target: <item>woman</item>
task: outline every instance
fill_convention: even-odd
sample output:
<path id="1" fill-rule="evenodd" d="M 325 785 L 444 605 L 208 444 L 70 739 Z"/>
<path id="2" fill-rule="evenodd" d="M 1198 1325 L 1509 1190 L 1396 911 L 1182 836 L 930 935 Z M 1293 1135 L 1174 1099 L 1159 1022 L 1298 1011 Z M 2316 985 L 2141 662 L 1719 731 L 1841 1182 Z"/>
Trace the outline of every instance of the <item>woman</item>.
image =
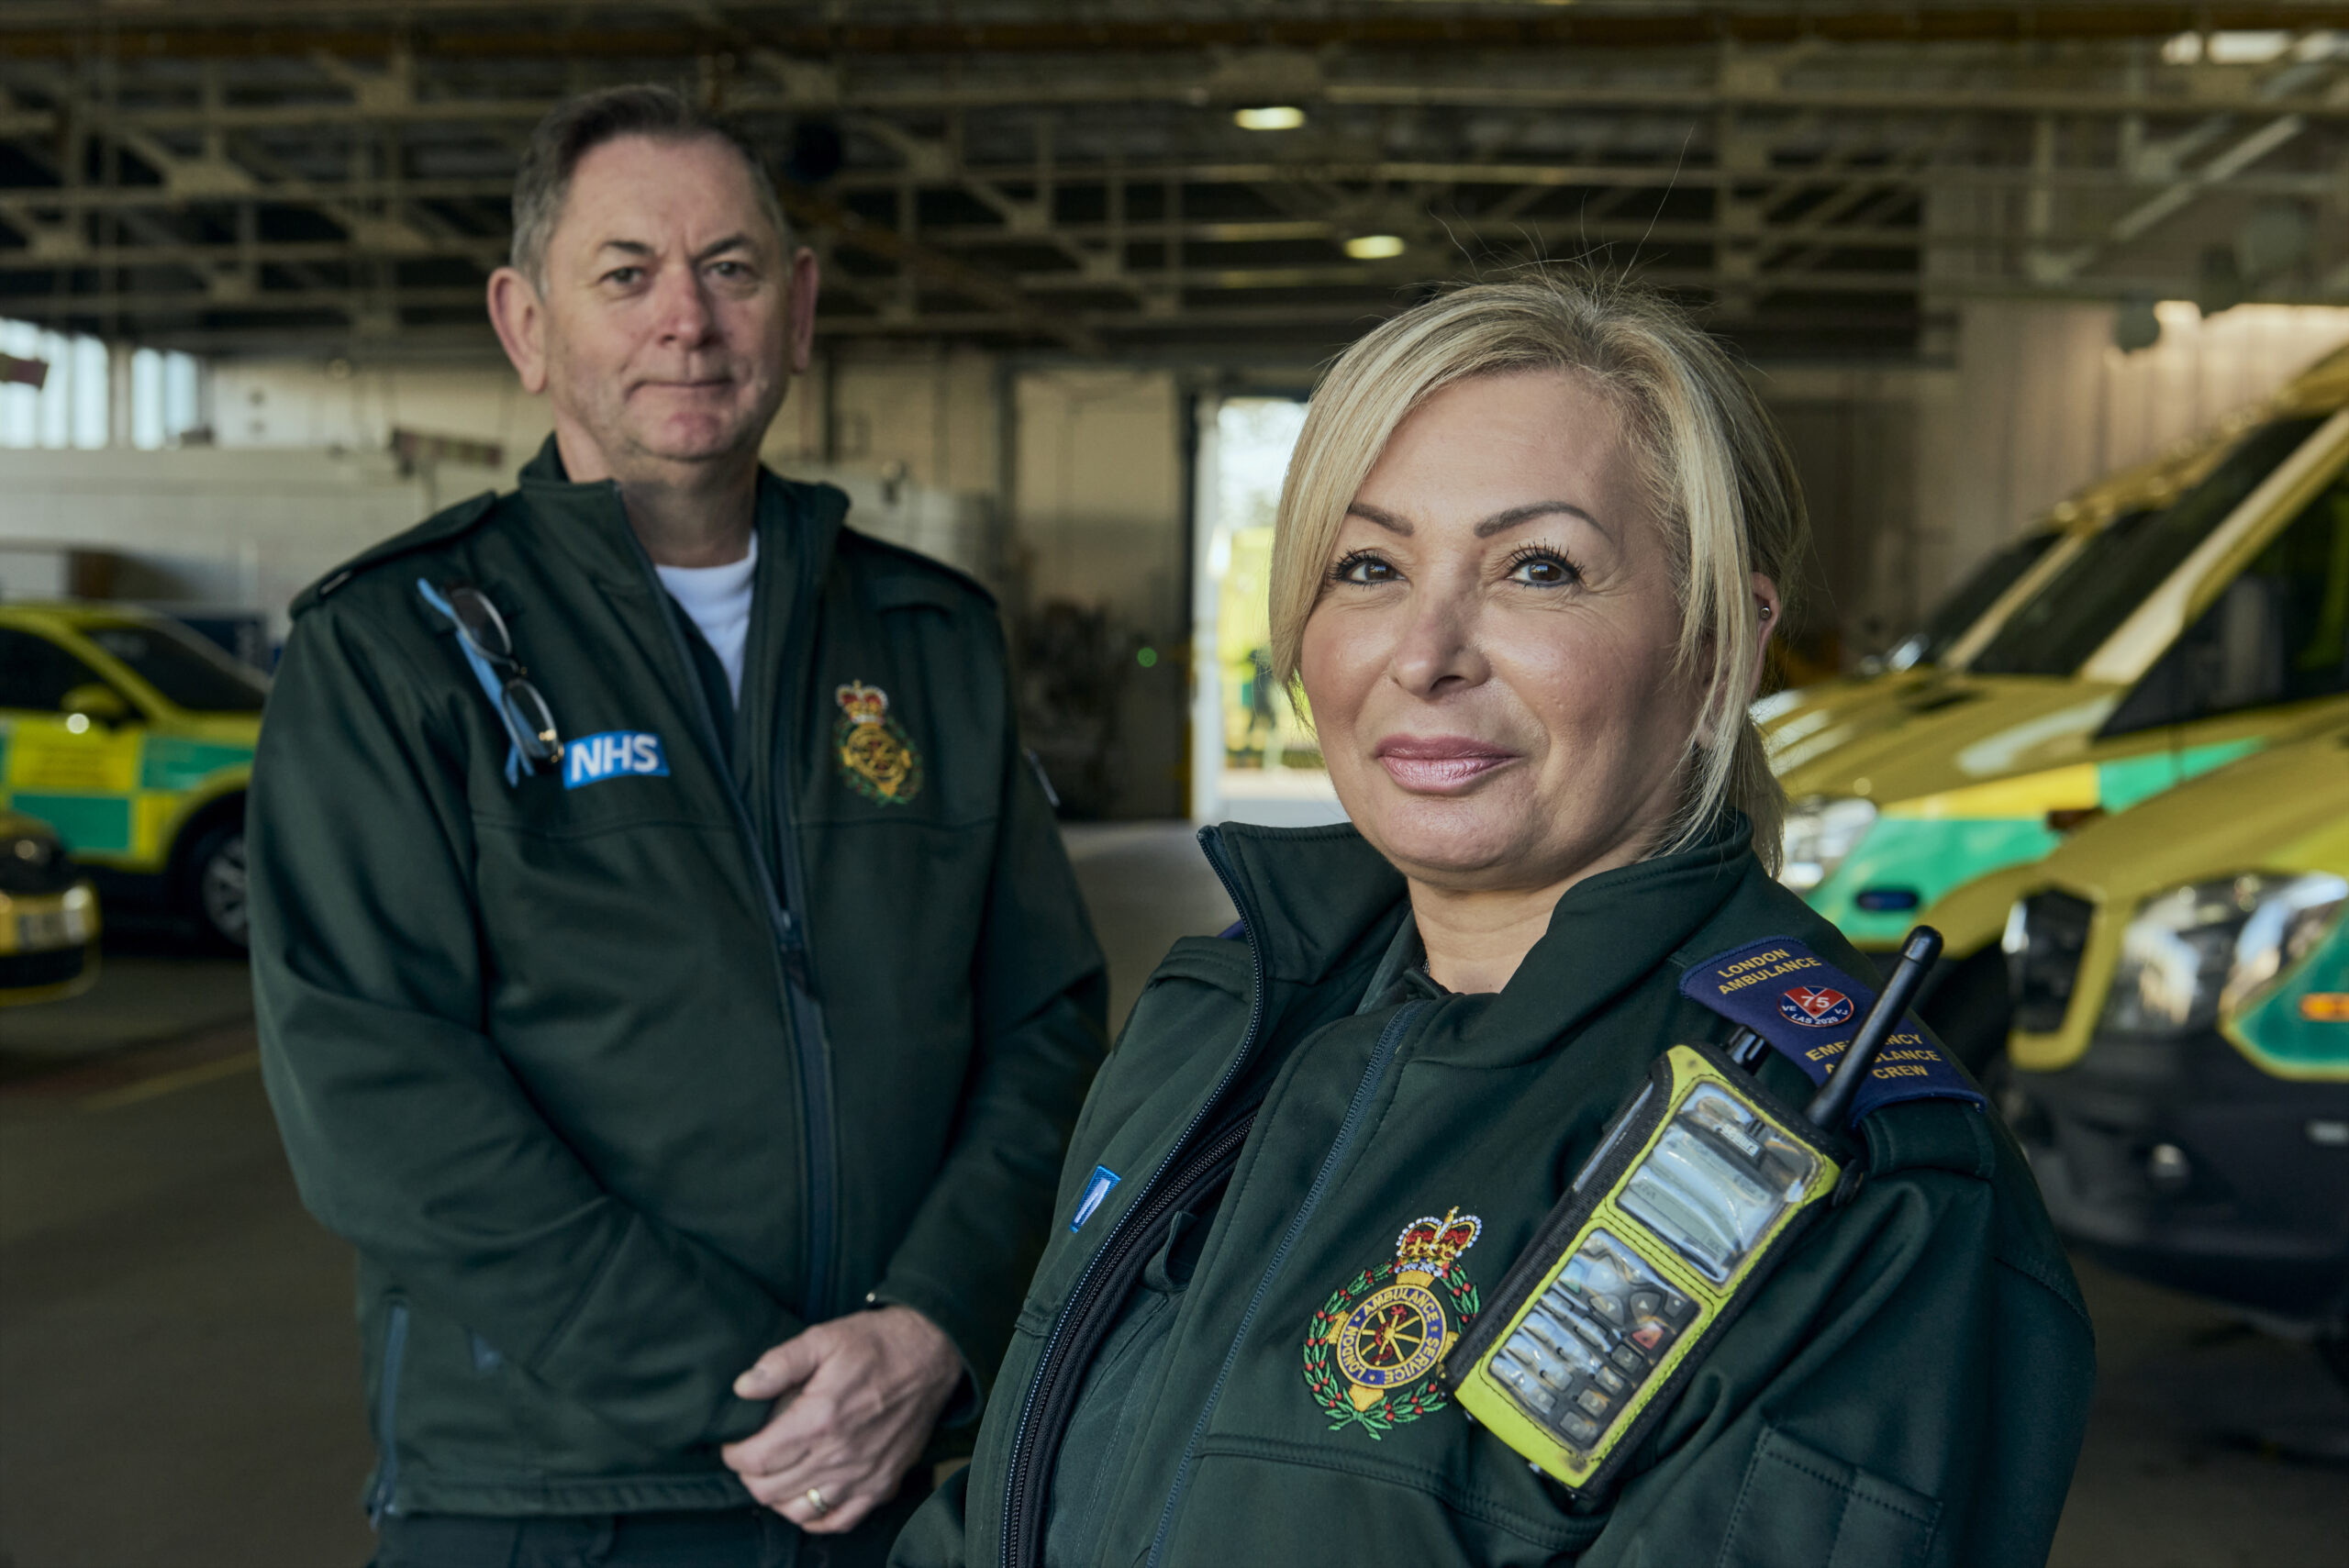
<path id="1" fill-rule="evenodd" d="M 1227 825 L 1200 836 L 1243 919 L 1230 940 L 1181 941 L 1154 975 L 1086 1105 L 1061 1184 L 1059 1219 L 990 1399 L 975 1456 L 900 1538 L 898 1564 L 1288 1563 L 2014 1563 L 2043 1559 L 2078 1447 L 2092 1373 L 2089 1326 L 2026 1171 L 1969 1084 L 1913 1035 L 1864 1118 L 1819 1143 L 1810 1206 L 1717 1310 L 1681 1262 L 1646 1262 L 1586 1234 L 1565 1283 L 1625 1328 L 1575 1381 L 1520 1337 L 1524 1399 L 1573 1398 L 1547 1417 L 1553 1439 L 1608 1461 L 1582 1478 L 1513 1417 L 1462 1409 L 1478 1314 L 1554 1259 L 1531 1243 L 1659 1060 L 1754 1021 L 1770 1044 L 1749 1078 L 1753 1112 L 1789 1126 L 1824 1070 L 1801 1066 L 1867 1005 L 1865 962 L 1773 878 L 1781 802 L 1745 711 L 1805 536 L 1784 449 L 1735 368 L 1668 306 L 1637 293 L 1539 279 L 1461 289 L 1382 326 L 1339 360 L 1316 395 L 1284 488 L 1273 571 L 1275 675 L 1300 681 L 1350 827 L 1279 831 Z M 1639 1175 L 1598 1161 L 1599 1186 L 1636 1212 Z"/>

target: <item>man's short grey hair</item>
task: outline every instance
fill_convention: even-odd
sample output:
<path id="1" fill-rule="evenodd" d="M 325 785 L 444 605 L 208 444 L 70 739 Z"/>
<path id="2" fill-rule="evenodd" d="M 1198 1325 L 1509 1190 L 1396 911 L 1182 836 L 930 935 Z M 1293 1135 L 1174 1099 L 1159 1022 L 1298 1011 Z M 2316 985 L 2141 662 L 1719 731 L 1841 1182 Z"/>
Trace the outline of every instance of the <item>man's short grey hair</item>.
<path id="1" fill-rule="evenodd" d="M 640 83 L 604 88 L 558 104 L 535 128 L 518 171 L 512 203 L 511 264 L 544 293 L 547 248 L 562 215 L 575 166 L 589 151 L 608 142 L 631 136 L 679 142 L 715 139 L 732 148 L 744 160 L 762 211 L 787 247 L 790 230 L 765 161 L 757 146 L 739 126 L 662 85 Z"/>

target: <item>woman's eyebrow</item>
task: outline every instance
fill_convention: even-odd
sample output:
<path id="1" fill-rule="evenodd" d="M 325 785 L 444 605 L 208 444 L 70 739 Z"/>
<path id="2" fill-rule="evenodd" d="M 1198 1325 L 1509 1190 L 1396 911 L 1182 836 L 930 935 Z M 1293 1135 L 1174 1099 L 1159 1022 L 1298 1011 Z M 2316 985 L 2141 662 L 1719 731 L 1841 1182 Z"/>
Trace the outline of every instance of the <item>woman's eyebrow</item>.
<path id="1" fill-rule="evenodd" d="M 1553 500 L 1532 503 L 1509 508 L 1486 517 L 1475 525 L 1474 535 L 1482 539 L 1536 517 L 1563 514 L 1577 517 L 1601 533 L 1611 536 L 1609 529 L 1583 507 L 1568 502 Z"/>
<path id="2" fill-rule="evenodd" d="M 1371 505 L 1356 501 L 1348 506 L 1348 515 L 1361 517 L 1398 535 L 1408 537 L 1414 532 L 1413 525 L 1408 521 Z"/>

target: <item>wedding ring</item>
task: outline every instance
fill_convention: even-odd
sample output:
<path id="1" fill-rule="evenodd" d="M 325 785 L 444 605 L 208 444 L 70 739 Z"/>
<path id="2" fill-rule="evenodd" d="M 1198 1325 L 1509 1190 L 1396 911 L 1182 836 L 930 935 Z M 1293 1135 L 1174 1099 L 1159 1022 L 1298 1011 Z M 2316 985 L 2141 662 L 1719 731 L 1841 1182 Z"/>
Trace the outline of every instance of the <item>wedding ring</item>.
<path id="1" fill-rule="evenodd" d="M 812 1486 L 804 1494 L 805 1498 L 817 1517 L 820 1518 L 830 1511 L 830 1506 L 824 1497 L 819 1488 Z"/>

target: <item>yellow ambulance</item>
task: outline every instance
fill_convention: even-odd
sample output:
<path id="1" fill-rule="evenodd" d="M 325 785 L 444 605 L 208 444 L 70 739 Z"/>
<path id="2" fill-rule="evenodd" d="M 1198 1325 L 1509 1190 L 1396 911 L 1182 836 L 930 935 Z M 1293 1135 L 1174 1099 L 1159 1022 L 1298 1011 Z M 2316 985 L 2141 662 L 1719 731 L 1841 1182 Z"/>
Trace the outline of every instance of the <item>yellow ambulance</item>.
<path id="1" fill-rule="evenodd" d="M 2123 1271 L 2223 1300 L 2316 1340 L 2349 1379 L 2349 723 L 2232 764 L 2132 811 L 2091 824 L 2040 864 L 2002 873 L 1965 899 L 2008 903 L 2004 949 L 2016 1005 L 2001 1105 L 2030 1156 L 2052 1216 L 2068 1239 Z"/>
<path id="2" fill-rule="evenodd" d="M 122 606 L 27 603 L 0 605 L 0 806 L 49 823 L 109 899 L 162 903 L 216 941 L 241 947 L 246 940 L 243 808 L 267 686 L 267 679 L 169 618 Z"/>
<path id="3" fill-rule="evenodd" d="M 2349 355 L 2335 355 L 2290 384 L 2164 509 L 2126 512 L 2095 535 L 1940 685 L 1935 705 L 1780 770 L 1794 802 L 1786 840 L 1787 880 L 1862 946 L 1887 951 L 1920 917 L 1944 929 L 1949 957 L 1920 1008 L 1968 1065 L 1979 1066 L 2005 1042 L 2005 968 L 1996 948 L 2002 921 L 1933 907 L 1954 889 L 1989 871 L 2042 859 L 2073 828 L 2264 748 L 2323 729 L 2349 711 Z"/>

